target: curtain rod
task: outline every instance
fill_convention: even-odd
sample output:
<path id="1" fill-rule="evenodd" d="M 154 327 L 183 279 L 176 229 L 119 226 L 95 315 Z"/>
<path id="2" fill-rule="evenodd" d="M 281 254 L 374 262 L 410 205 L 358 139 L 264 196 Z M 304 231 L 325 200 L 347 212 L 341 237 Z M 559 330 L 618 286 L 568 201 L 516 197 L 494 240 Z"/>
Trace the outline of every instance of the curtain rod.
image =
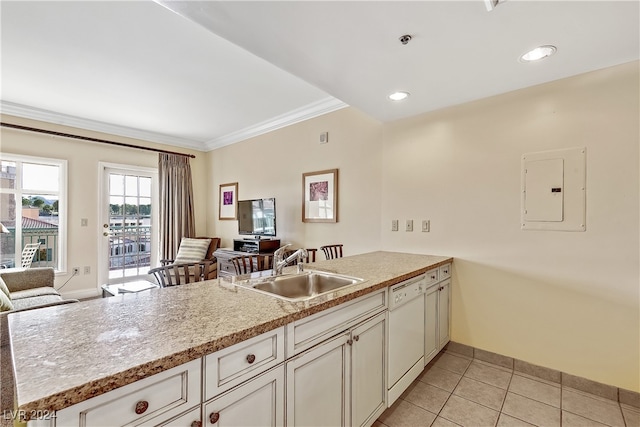
<path id="1" fill-rule="evenodd" d="M 107 144 L 130 148 L 151 151 L 161 153 L 178 155 L 193 158 L 197 157 L 195 155 L 169 151 L 160 149 L 135 145 L 94 138 L 47 130 L 24 126 L 2 122 L 0 122 L 0 126 L 21 130 L 63 137 Z"/>

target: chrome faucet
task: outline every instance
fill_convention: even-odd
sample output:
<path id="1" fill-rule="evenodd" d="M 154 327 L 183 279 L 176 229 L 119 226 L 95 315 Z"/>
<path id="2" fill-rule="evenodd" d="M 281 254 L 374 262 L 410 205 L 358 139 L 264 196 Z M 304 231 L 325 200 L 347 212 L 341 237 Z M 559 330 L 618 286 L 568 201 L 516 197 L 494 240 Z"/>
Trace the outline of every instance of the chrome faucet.
<path id="1" fill-rule="evenodd" d="M 284 253 L 287 247 L 292 245 L 290 244 L 286 244 L 281 247 L 274 252 L 273 271 L 273 275 L 281 275 L 284 267 L 297 258 L 297 269 L 298 273 L 302 273 L 303 269 L 302 260 L 307 258 L 308 256 L 306 249 L 299 249 L 294 252 L 290 255 L 284 259 Z"/>

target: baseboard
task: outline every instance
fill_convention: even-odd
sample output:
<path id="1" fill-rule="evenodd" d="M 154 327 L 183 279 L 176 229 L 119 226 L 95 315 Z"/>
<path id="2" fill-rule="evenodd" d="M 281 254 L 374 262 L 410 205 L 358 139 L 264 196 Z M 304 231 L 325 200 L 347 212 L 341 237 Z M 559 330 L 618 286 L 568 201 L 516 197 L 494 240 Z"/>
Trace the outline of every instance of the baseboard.
<path id="1" fill-rule="evenodd" d="M 451 341 L 444 348 L 448 351 L 511 369 L 515 372 L 518 372 L 536 377 L 582 391 L 600 396 L 601 397 L 635 407 L 640 407 L 640 393 L 616 387 L 548 368 L 532 364 L 528 362 L 479 349 L 474 347 Z"/>

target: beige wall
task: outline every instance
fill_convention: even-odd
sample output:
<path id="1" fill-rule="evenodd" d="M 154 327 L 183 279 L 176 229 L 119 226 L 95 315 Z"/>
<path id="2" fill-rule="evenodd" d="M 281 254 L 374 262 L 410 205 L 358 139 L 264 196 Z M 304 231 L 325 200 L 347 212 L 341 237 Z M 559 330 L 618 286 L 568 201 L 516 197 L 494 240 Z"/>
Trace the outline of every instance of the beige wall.
<path id="1" fill-rule="evenodd" d="M 640 391 L 639 244 L 639 64 L 635 62 L 396 122 L 385 128 L 382 219 L 382 247 L 392 250 L 451 255 L 455 257 L 454 270 L 452 340 L 635 391 Z M 572 147 L 587 147 L 587 232 L 520 231 L 520 160 L 521 154 Z M 431 219 L 431 233 L 389 232 L 390 219 Z"/>
<path id="2" fill-rule="evenodd" d="M 384 125 L 371 121 L 353 109 L 346 109 L 209 153 L 209 179 L 213 193 L 221 183 L 239 182 L 239 199 L 276 196 L 278 205 L 278 237 L 308 247 L 335 241 L 344 242 L 347 255 L 380 249 L 455 256 L 454 270 L 452 336 L 455 341 L 627 389 L 640 391 L 639 200 L 639 74 L 636 62 L 451 108 Z M 587 147 L 587 232 L 520 231 L 520 158 L 522 154 L 571 147 Z M 301 173 L 336 167 L 340 169 L 340 222 L 336 224 L 304 224 L 300 221 Z M 209 203 L 209 232 L 221 236 L 226 246 L 238 235 L 236 221 L 217 221 L 218 196 Z M 414 232 L 390 232 L 391 219 L 399 219 L 402 231 L 406 219 L 414 219 Z M 329 131 L 329 145 L 317 145 L 317 137 L 322 131 Z M 419 232 L 421 219 L 431 220 L 430 233 Z"/>
<path id="3" fill-rule="evenodd" d="M 210 200 L 208 221 L 209 231 L 222 238 L 222 247 L 232 247 L 234 238 L 239 238 L 237 221 L 218 220 L 219 207 L 218 186 L 222 184 L 238 182 L 238 200 L 275 197 L 277 216 L 276 220 L 277 236 L 283 243 L 291 243 L 296 247 L 318 248 L 323 244 L 344 243 L 345 255 L 368 252 L 379 248 L 382 162 L 381 153 L 381 124 L 354 109 L 345 109 L 213 151 L 209 153 L 209 163 Z M 339 214 L 337 223 L 302 223 L 302 173 L 339 168 Z M 329 132 L 329 144 L 319 144 L 319 137 L 321 132 Z"/>
<path id="4" fill-rule="evenodd" d="M 68 205 L 67 266 L 69 271 L 74 267 L 80 267 L 80 275 L 72 278 L 61 291 L 66 297 L 84 297 L 98 293 L 97 273 L 98 265 L 98 248 L 102 238 L 98 214 L 99 161 L 125 165 L 157 168 L 158 154 L 153 152 L 118 147 L 101 144 L 10 129 L 0 128 L 0 152 L 49 158 L 66 159 L 68 163 Z M 2 121 L 27 126 L 132 144 L 142 145 L 195 154 L 196 158 L 191 160 L 194 185 L 196 228 L 197 234 L 206 233 L 206 207 L 207 193 L 205 177 L 206 162 L 204 153 L 164 146 L 143 141 L 33 121 L 2 115 Z M 71 277 L 69 273 L 56 276 L 56 286 L 60 286 Z M 81 227 L 81 218 L 88 218 L 88 227 Z M 83 274 L 83 266 L 90 266 L 91 273 L 87 275 Z"/>
<path id="5" fill-rule="evenodd" d="M 346 256 L 380 249 L 454 256 L 452 340 L 634 391 L 640 391 L 639 200 L 639 147 L 640 143 L 639 70 L 636 62 L 451 108 L 384 125 L 351 108 L 345 109 L 204 154 L 199 152 L 192 162 L 198 234 L 218 235 L 228 247 L 237 236 L 237 221 L 218 221 L 218 185 L 238 181 L 240 199 L 276 197 L 278 237 L 295 245 L 314 247 L 333 242 L 344 242 Z M 93 274 L 72 279 L 65 288 L 68 292 L 94 288 L 98 241 L 97 214 L 98 161 L 155 167 L 156 154 L 2 129 L 0 152 L 69 159 L 69 266 L 91 265 Z M 520 156 L 525 153 L 571 147 L 587 147 L 587 232 L 520 231 Z M 302 173 L 333 168 L 340 169 L 340 207 L 338 224 L 301 223 L 301 181 Z M 415 232 L 390 232 L 391 219 L 413 219 Z M 128 142 L 123 138 L 70 129 L 77 133 Z M 431 233 L 419 232 L 420 220 L 431 219 Z M 329 131 L 329 144 L 318 145 L 319 133 Z M 89 218 L 89 229 L 80 228 L 80 218 Z M 12 118 L 13 123 L 29 124 L 33 122 Z M 42 125 L 55 130 L 70 131 L 53 125 Z M 58 285 L 69 276 L 58 277 Z"/>

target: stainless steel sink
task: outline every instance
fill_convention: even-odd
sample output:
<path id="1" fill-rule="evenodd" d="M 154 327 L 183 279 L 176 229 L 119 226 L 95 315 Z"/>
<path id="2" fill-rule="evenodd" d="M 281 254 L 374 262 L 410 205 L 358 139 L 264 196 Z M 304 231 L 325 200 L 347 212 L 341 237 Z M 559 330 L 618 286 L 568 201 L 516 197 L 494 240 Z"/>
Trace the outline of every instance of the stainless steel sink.
<path id="1" fill-rule="evenodd" d="M 273 277 L 252 285 L 252 288 L 259 291 L 268 293 L 281 298 L 294 301 L 308 300 L 317 296 L 331 292 L 353 284 L 362 283 L 363 279 L 347 276 L 317 271 L 309 271 L 300 274 L 279 276 Z"/>

